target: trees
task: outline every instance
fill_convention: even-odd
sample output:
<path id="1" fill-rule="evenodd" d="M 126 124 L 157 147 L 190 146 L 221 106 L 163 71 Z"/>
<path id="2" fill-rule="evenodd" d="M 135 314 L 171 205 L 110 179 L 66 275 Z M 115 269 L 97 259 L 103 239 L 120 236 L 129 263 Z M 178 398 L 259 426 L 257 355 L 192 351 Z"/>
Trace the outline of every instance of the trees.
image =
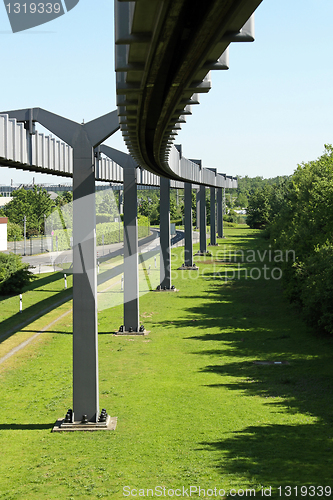
<path id="1" fill-rule="evenodd" d="M 65 191 L 60 194 L 55 201 L 55 205 L 59 207 L 61 207 L 73 201 L 73 195 L 72 191 Z"/>
<path id="2" fill-rule="evenodd" d="M 109 220 L 113 221 L 119 214 L 118 204 L 113 190 L 109 188 L 108 190 L 98 191 L 96 194 L 96 215 L 101 215 L 108 216 Z"/>
<path id="3" fill-rule="evenodd" d="M 278 209 L 274 216 L 270 216 L 269 226 L 271 242 L 274 248 L 282 251 L 291 250 L 295 253 L 295 260 L 282 263 L 283 275 L 285 292 L 288 298 L 299 305 L 307 322 L 318 329 L 333 334 L 333 312 L 332 308 L 333 298 L 333 235 L 332 231 L 333 223 L 333 147 L 326 144 L 324 153 L 318 160 L 300 164 L 289 181 L 281 184 L 274 202 Z"/>
<path id="4" fill-rule="evenodd" d="M 21 256 L 15 255 L 11 253 L 9 254 L 0 253 L 0 295 L 9 295 L 18 293 L 22 292 L 23 287 L 27 285 L 32 280 L 34 276 L 29 270 L 29 265 L 22 263 Z"/>
<path id="5" fill-rule="evenodd" d="M 159 224 L 160 220 L 160 209 L 159 190 L 140 190 L 138 196 L 138 214 L 143 216 L 149 218 L 151 224 Z"/>
<path id="6" fill-rule="evenodd" d="M 22 188 L 13 192 L 13 198 L 4 208 L 4 212 L 9 221 L 19 225 L 23 229 L 23 217 L 26 216 L 26 224 L 27 236 L 35 233 L 44 232 L 44 213 L 47 217 L 51 214 L 53 203 L 49 195 L 45 189 L 39 189 L 35 186 L 33 190 L 26 190 Z"/>
<path id="7" fill-rule="evenodd" d="M 248 202 L 251 197 L 256 191 L 260 191 L 266 186 L 275 186 L 280 184 L 284 182 L 288 179 L 288 176 L 276 176 L 278 177 L 264 179 L 263 177 L 257 176 L 252 178 L 247 176 L 243 177 L 241 176 L 237 176 L 238 182 L 238 187 L 235 189 L 227 189 L 225 193 L 235 196 L 234 206 L 237 206 L 245 208 L 248 206 Z M 228 196 L 226 196 L 227 202 L 228 200 Z"/>
<path id="8" fill-rule="evenodd" d="M 8 241 L 20 240 L 21 239 L 23 235 L 21 226 L 20 226 L 17 224 L 10 222 L 8 222 L 7 227 L 7 237 Z"/>
<path id="9" fill-rule="evenodd" d="M 266 185 L 261 189 L 256 189 L 254 193 L 250 196 L 248 204 L 247 213 L 247 224 L 252 228 L 257 229 L 261 229 L 265 227 L 268 223 L 270 219 L 270 211 L 271 207 L 270 203 L 271 191 L 272 188 Z"/>

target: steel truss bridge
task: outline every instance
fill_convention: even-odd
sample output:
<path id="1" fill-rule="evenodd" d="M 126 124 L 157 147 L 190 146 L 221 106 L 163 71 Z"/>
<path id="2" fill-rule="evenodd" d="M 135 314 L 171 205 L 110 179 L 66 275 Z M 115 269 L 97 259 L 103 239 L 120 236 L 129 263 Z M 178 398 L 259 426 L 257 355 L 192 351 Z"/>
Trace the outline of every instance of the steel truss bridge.
<path id="1" fill-rule="evenodd" d="M 19 121 L 15 118 L 10 118 L 8 114 L 1 114 L 0 119 L 0 165 L 35 172 L 45 173 L 65 177 L 73 177 L 73 148 L 63 141 L 50 135 L 46 135 L 35 130 L 27 129 L 28 120 Z M 173 164 L 178 163 L 177 170 L 185 170 L 194 184 L 204 184 L 217 187 L 233 188 L 237 187 L 237 179 L 231 176 L 226 176 L 201 167 L 196 163 L 181 156 L 181 146 L 173 147 Z M 95 149 L 95 181 L 123 183 L 123 168 L 110 158 L 102 154 L 106 151 L 104 145 Z M 138 185 L 160 186 L 160 179 L 158 175 L 154 174 L 138 165 L 137 180 Z M 183 188 L 183 183 L 173 181 L 172 187 Z"/>

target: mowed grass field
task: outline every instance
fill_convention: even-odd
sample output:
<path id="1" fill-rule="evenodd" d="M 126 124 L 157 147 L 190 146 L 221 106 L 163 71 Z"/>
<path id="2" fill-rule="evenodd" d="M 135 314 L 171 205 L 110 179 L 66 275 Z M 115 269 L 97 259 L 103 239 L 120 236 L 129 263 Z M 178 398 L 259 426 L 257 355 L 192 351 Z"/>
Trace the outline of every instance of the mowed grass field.
<path id="1" fill-rule="evenodd" d="M 285 498 L 329 498 L 332 485 L 333 455 L 332 340 L 307 329 L 296 311 L 284 300 L 278 271 L 271 271 L 279 266 L 270 256 L 268 243 L 245 226 L 225 230 L 227 238 L 219 241 L 219 246 L 210 248 L 214 256 L 194 257 L 200 271 L 175 271 L 183 261 L 183 248 L 173 250 L 173 283 L 180 292 L 150 292 L 140 298 L 141 321 L 149 332 L 146 336 L 118 337 L 112 334 L 123 322 L 121 305 L 99 312 L 99 351 L 100 407 L 118 418 L 117 429 L 111 432 L 51 433 L 52 426 L 72 405 L 72 353 L 71 314 L 66 315 L 24 349 L 0 365 L 0 498 L 8 500 L 113 499 L 145 497 L 240 498 L 258 497 Z M 71 304 L 67 303 L 25 329 L 25 336 L 32 335 L 56 317 L 70 310 Z M 234 251 L 238 251 L 238 262 L 234 262 Z M 277 364 L 257 364 L 257 362 L 281 362 Z M 18 333 L 9 339 L 13 344 Z"/>

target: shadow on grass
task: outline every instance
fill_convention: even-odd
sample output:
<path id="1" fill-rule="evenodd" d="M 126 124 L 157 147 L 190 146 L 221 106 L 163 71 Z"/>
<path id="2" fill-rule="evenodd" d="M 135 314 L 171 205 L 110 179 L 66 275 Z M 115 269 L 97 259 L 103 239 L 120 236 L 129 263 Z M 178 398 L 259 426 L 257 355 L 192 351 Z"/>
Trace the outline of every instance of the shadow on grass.
<path id="1" fill-rule="evenodd" d="M 37 288 L 41 288 L 45 286 L 55 282 L 59 280 L 59 279 L 63 279 L 63 273 L 62 273 L 56 272 L 58 273 L 53 273 L 52 275 L 42 278 L 36 279 L 35 277 L 34 280 L 30 284 L 26 286 L 22 289 L 22 293 L 24 293 L 28 291 L 33 291 L 37 289 Z M 13 296 L 13 295 L 2 295 L 4 296 L 0 296 L 0 306 L 2 301 L 7 299 Z M 15 295 L 19 295 L 18 294 L 14 294 L 15 297 Z"/>
<path id="2" fill-rule="evenodd" d="M 233 434 L 232 438 L 214 442 L 204 442 L 200 443 L 204 449 L 219 453 L 223 458 L 222 462 L 217 457 L 213 466 L 220 470 L 222 476 L 226 473 L 245 476 L 250 482 L 272 487 L 272 498 L 279 498 L 278 487 L 288 485 L 293 487 L 297 485 L 301 486 L 320 485 L 324 487 L 330 485 L 331 477 L 328 473 L 322 474 L 320 463 L 325 464 L 327 471 L 332 470 L 333 462 L 332 450 L 325 441 L 326 426 L 305 424 L 296 426 L 290 425 L 273 425 L 251 426 Z M 316 495 L 302 495 L 303 498 L 309 498 Z M 281 498 L 287 498 L 284 493 L 288 491 L 284 489 Z M 291 495 L 291 499 L 298 496 Z M 300 489 L 297 494 L 301 496 Z M 326 484 L 321 482 L 326 480 Z"/>
<path id="3" fill-rule="evenodd" d="M 42 424 L 17 424 L 13 423 L 9 424 L 1 424 L 0 422 L 0 430 L 38 430 L 51 429 L 54 427 L 55 423 L 53 421 L 52 423 Z"/>
<path id="4" fill-rule="evenodd" d="M 251 267 L 274 266 L 274 262 L 261 261 L 254 263 L 241 262 L 241 274 L 226 282 L 217 278 L 215 272 L 209 272 L 202 276 L 207 282 L 206 291 L 210 300 L 184 310 L 183 318 L 167 326 L 185 329 L 195 320 L 196 335 L 188 336 L 184 340 L 193 340 L 207 344 L 207 349 L 201 347 L 191 354 L 207 358 L 208 363 L 200 371 L 221 376 L 221 382 L 208 385 L 211 390 L 217 391 L 223 388 L 248 397 L 262 398 L 264 405 L 271 407 L 272 415 L 279 413 L 288 420 L 297 414 L 296 425 L 273 424 L 269 422 L 246 427 L 226 439 L 221 431 L 221 440 L 214 442 L 201 442 L 205 449 L 218 453 L 215 467 L 221 470 L 221 475 L 237 473 L 245 476 L 252 482 L 274 486 L 287 485 L 330 485 L 333 460 L 333 381 L 332 366 L 333 338 L 319 336 L 304 325 L 299 316 L 283 298 L 281 281 L 272 279 L 245 279 L 245 270 L 249 271 Z M 256 236 L 251 237 L 251 241 L 242 241 L 240 236 L 232 236 L 240 242 L 231 241 L 234 249 L 263 251 L 269 244 Z M 276 365 L 256 365 L 254 360 L 269 361 L 286 361 L 290 364 Z M 232 277 L 232 271 L 228 270 L 225 275 Z M 186 298 L 200 298 L 194 294 Z M 199 328 L 203 333 L 197 334 Z"/>
<path id="5" fill-rule="evenodd" d="M 31 323 L 40 317 L 62 304 L 72 299 L 72 293 L 71 289 L 66 291 L 58 292 L 57 294 L 47 298 L 27 308 L 21 313 L 16 313 L 9 318 L 1 322 L 1 328 L 0 343 L 18 331 Z"/>

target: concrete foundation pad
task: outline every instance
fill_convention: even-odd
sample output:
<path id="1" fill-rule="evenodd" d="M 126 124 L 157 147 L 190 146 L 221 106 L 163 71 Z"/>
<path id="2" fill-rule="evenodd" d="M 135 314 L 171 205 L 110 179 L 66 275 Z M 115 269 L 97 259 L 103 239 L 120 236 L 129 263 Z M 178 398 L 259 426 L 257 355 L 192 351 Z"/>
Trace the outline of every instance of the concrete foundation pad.
<path id="1" fill-rule="evenodd" d="M 189 266 L 182 265 L 181 267 L 177 268 L 177 270 L 199 270 L 199 267 L 195 265 Z"/>
<path id="2" fill-rule="evenodd" d="M 89 422 L 86 424 L 81 423 L 80 421 L 72 423 L 64 423 L 64 419 L 58 419 L 53 428 L 51 432 L 64 432 L 87 431 L 108 431 L 116 429 L 117 421 L 117 417 L 111 417 L 108 415 L 106 422 L 99 422 L 95 423 L 93 422 Z"/>
<path id="3" fill-rule="evenodd" d="M 173 288 L 168 288 L 170 289 L 156 289 L 153 291 L 158 292 L 179 292 L 179 290 L 175 288 L 171 289 Z"/>

